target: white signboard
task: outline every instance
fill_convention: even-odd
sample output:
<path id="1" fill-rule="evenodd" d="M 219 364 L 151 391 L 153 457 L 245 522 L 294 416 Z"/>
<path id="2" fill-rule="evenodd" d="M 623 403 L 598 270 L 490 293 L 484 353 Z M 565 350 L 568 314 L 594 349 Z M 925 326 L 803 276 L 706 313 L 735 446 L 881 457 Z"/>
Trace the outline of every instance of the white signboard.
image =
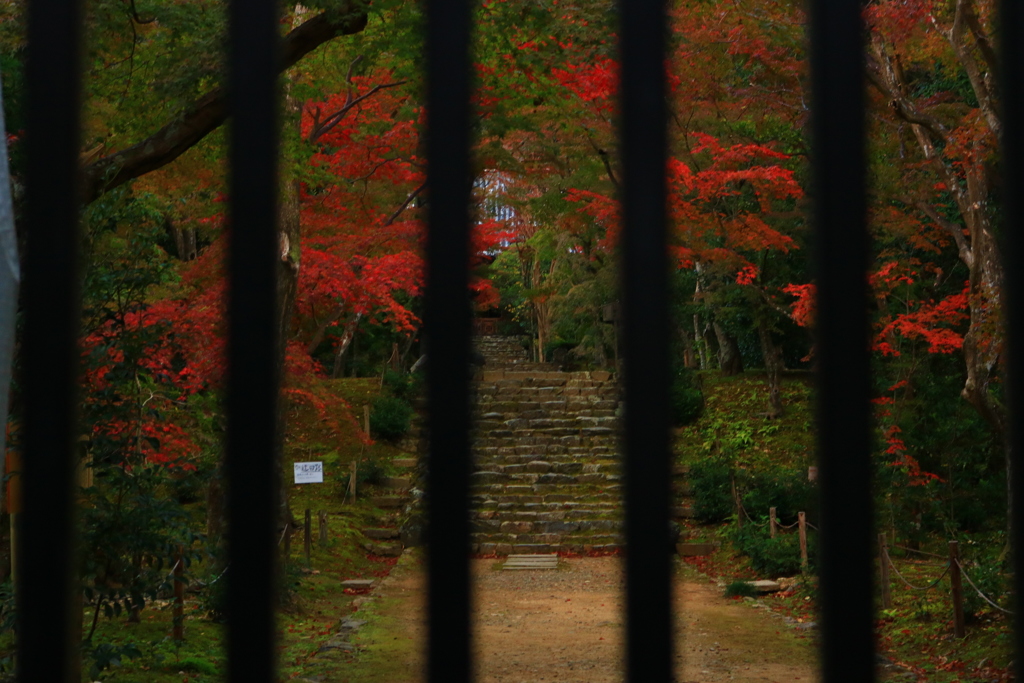
<path id="1" fill-rule="evenodd" d="M 294 478 L 295 484 L 316 483 L 323 483 L 323 466 L 322 462 L 294 462 Z"/>

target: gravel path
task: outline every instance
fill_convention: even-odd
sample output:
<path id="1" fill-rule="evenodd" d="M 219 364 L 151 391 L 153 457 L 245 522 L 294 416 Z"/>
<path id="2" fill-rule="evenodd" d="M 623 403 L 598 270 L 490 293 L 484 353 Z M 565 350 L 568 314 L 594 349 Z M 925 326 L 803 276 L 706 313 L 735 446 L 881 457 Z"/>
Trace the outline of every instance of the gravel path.
<path id="1" fill-rule="evenodd" d="M 622 575 L 618 558 L 567 559 L 557 571 L 496 571 L 497 560 L 474 560 L 473 567 L 476 586 L 475 642 L 480 683 L 617 683 L 623 680 L 621 658 Z M 681 668 L 680 683 L 728 681 L 781 683 L 817 681 L 812 644 L 771 615 L 743 603 L 723 598 L 719 587 L 701 580 L 676 583 L 676 594 L 679 635 L 677 655 Z M 375 620 L 379 624 L 362 639 L 359 669 L 379 672 L 393 683 L 419 683 L 423 609 L 423 574 L 412 564 L 398 571 L 381 590 Z M 399 651 L 410 661 L 399 666 L 393 660 Z"/>

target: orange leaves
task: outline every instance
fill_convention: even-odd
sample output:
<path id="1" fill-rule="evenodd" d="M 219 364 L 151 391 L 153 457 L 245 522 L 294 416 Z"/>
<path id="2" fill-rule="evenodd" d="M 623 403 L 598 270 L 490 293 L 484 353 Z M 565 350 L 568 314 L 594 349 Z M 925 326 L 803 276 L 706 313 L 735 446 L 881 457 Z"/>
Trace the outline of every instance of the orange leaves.
<path id="1" fill-rule="evenodd" d="M 892 338 L 897 335 L 910 339 L 919 339 L 927 342 L 929 353 L 949 353 L 959 350 L 963 344 L 963 335 L 953 328 L 965 322 L 968 318 L 968 286 L 960 293 L 946 297 L 936 302 L 916 302 L 917 309 L 884 319 L 881 330 L 877 333 L 874 348 L 886 356 L 897 356 L 901 353 L 891 345 Z"/>

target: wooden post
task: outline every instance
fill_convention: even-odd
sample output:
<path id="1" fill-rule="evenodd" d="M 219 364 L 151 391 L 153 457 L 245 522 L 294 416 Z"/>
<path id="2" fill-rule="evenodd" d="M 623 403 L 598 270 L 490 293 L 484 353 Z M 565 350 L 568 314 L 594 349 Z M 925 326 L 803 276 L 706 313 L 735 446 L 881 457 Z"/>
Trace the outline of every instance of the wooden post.
<path id="1" fill-rule="evenodd" d="M 319 524 L 319 542 L 322 547 L 326 547 L 328 540 L 328 513 L 322 510 L 318 512 Z"/>
<path id="2" fill-rule="evenodd" d="M 954 627 L 954 636 L 958 638 L 965 638 L 965 621 L 963 607 L 963 596 L 961 572 L 959 562 L 958 541 L 949 541 L 949 548 L 950 575 L 951 597 L 953 605 Z"/>
<path id="3" fill-rule="evenodd" d="M 776 507 L 770 507 L 769 514 L 770 536 L 772 538 L 776 538 L 777 528 Z"/>
<path id="4" fill-rule="evenodd" d="M 311 511 L 307 508 L 305 511 L 304 526 L 304 552 L 307 566 L 311 566 Z"/>
<path id="5" fill-rule="evenodd" d="M 290 522 L 286 522 L 284 533 L 284 561 L 286 565 L 290 559 L 291 545 L 291 529 Z"/>
<path id="6" fill-rule="evenodd" d="M 743 529 L 743 512 L 741 502 L 736 487 L 734 474 L 730 476 L 732 494 L 737 517 L 737 526 L 739 529 Z"/>
<path id="7" fill-rule="evenodd" d="M 8 481 L 6 502 L 10 520 L 10 553 L 12 586 L 18 586 L 17 560 L 19 545 L 19 520 L 22 507 L 21 482 L 21 452 L 10 448 L 7 452 L 6 467 Z"/>
<path id="8" fill-rule="evenodd" d="M 174 603 L 172 612 L 173 630 L 173 637 L 175 641 L 184 641 L 184 624 L 183 607 L 184 593 L 183 570 L 184 559 L 183 556 L 183 549 L 179 546 L 173 573 L 173 583 Z"/>
<path id="9" fill-rule="evenodd" d="M 347 492 L 352 498 L 354 503 L 356 499 L 357 487 L 358 465 L 357 460 L 352 460 L 350 467 L 350 478 Z"/>
<path id="10" fill-rule="evenodd" d="M 364 425 L 364 431 L 367 436 L 370 436 L 370 407 L 367 403 L 363 405 Z"/>
<path id="11" fill-rule="evenodd" d="M 879 569 L 881 596 L 881 603 L 882 609 L 891 609 L 891 590 L 889 570 L 889 560 L 887 550 L 887 537 L 885 533 L 878 534 L 879 552 Z"/>
<path id="12" fill-rule="evenodd" d="M 803 571 L 807 571 L 808 565 L 807 534 L 806 523 L 806 517 L 805 512 L 802 511 L 798 513 L 799 531 L 799 537 L 801 557 L 801 567 Z"/>

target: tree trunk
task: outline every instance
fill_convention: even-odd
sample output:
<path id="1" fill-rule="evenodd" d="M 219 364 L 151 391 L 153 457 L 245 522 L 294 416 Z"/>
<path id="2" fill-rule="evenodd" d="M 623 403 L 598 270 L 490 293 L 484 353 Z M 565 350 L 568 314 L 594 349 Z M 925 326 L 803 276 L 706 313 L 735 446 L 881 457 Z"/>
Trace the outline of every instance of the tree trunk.
<path id="1" fill-rule="evenodd" d="M 736 340 L 730 335 L 717 322 L 712 325 L 718 344 L 718 359 L 721 371 L 724 375 L 729 376 L 736 375 L 744 371 L 741 355 Z"/>
<path id="2" fill-rule="evenodd" d="M 358 324 L 361 318 L 362 313 L 358 313 L 348 319 L 336 354 L 331 376 L 333 378 L 338 378 L 342 376 L 342 362 L 345 354 L 350 345 L 353 340 Z"/>
<path id="3" fill-rule="evenodd" d="M 781 373 L 784 366 L 782 358 L 781 348 L 774 343 L 767 322 L 760 322 L 757 326 L 761 344 L 767 378 L 769 394 L 769 417 L 774 419 L 783 416 L 783 403 L 781 397 Z"/>
<path id="4" fill-rule="evenodd" d="M 694 314 L 693 319 L 694 329 L 694 333 L 696 341 L 700 369 L 705 370 L 709 369 L 709 354 L 708 345 L 706 337 L 706 328 L 702 328 L 698 314 Z"/>
<path id="5" fill-rule="evenodd" d="M 698 363 L 695 357 L 694 350 L 694 340 L 688 332 L 685 327 L 680 325 L 677 329 L 682 343 L 683 363 L 685 368 L 693 369 L 698 367 Z"/>

